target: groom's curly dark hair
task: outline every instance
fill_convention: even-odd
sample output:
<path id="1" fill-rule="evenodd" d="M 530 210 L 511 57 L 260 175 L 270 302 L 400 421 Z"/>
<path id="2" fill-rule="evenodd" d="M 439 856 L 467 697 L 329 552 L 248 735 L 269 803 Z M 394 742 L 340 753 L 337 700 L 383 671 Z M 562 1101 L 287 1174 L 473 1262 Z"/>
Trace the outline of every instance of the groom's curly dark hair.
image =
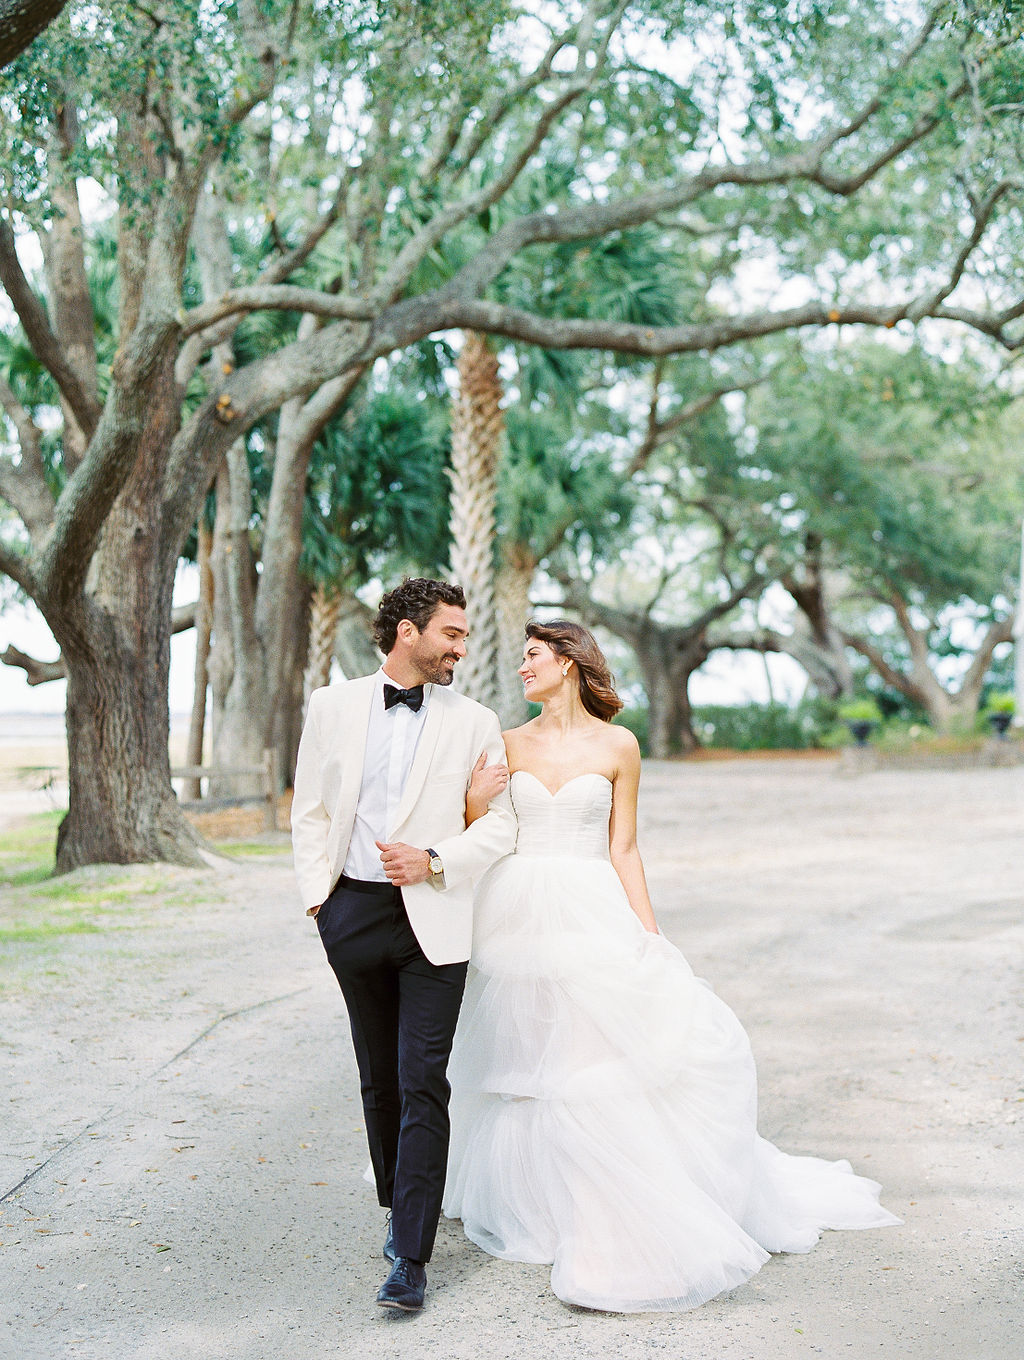
<path id="1" fill-rule="evenodd" d="M 374 640 L 380 651 L 387 656 L 394 647 L 399 623 L 404 619 L 411 621 L 418 630 L 422 632 L 440 603 L 466 609 L 466 598 L 462 587 L 456 584 L 427 578 L 410 578 L 382 597 L 373 627 Z"/>

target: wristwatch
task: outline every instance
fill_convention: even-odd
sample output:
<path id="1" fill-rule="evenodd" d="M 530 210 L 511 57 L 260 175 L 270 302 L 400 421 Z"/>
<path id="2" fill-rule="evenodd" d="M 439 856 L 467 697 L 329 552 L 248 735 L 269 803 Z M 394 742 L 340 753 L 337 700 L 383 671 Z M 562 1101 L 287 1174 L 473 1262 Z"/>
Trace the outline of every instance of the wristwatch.
<path id="1" fill-rule="evenodd" d="M 440 888 L 444 886 L 444 867 L 441 859 L 433 848 L 427 848 L 427 852 L 429 859 L 428 865 L 430 877 L 429 880 L 432 886 L 436 888 Z"/>

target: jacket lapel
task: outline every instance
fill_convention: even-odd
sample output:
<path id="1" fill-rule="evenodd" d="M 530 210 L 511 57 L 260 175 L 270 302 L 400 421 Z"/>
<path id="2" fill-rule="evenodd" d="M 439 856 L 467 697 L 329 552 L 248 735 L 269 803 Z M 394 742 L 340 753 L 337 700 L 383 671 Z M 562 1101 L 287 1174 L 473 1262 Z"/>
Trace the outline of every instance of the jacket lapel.
<path id="1" fill-rule="evenodd" d="M 444 690 L 435 685 L 431 687 L 431 694 L 424 725 L 393 825 L 389 830 L 389 840 L 408 817 L 419 800 L 433 757 L 443 723 L 447 700 Z"/>

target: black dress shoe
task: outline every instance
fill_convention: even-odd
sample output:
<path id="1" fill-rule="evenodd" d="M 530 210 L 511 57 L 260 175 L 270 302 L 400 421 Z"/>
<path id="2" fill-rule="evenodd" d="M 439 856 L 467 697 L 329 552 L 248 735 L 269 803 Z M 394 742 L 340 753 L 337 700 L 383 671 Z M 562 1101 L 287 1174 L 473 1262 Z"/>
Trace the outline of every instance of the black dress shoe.
<path id="1" fill-rule="evenodd" d="M 409 1311 L 419 1310 L 423 1305 L 426 1282 L 426 1272 L 423 1263 L 398 1256 L 387 1279 L 379 1290 L 376 1302 L 383 1307 L 389 1307 Z"/>
<path id="2" fill-rule="evenodd" d="M 392 1216 L 389 1211 L 387 1218 L 386 1234 L 383 1247 L 383 1257 L 393 1263 L 396 1261 L 396 1254 L 394 1244 Z"/>

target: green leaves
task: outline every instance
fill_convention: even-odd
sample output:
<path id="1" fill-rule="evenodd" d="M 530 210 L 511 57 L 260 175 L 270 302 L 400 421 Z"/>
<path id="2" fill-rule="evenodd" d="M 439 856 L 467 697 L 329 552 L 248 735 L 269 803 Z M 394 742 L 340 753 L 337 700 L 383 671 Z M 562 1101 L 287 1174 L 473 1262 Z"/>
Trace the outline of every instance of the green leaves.
<path id="1" fill-rule="evenodd" d="M 810 357 L 805 368 L 752 398 L 750 415 L 758 435 L 749 460 L 765 470 L 776 494 L 790 499 L 799 535 L 809 531 L 822 538 L 833 566 L 854 576 L 868 593 L 882 600 L 892 588 L 932 611 L 967 596 L 982 607 L 1012 584 L 1016 516 L 1024 499 L 1024 475 L 1013 457 L 1008 411 L 1012 396 L 993 381 L 993 373 L 968 350 L 941 360 L 917 345 L 902 353 L 887 345 L 860 343 Z"/>
<path id="2" fill-rule="evenodd" d="M 428 400 L 402 390 L 373 390 L 355 410 L 334 421 L 315 448 L 303 514 L 303 573 L 307 579 L 355 587 L 379 572 L 393 570 L 395 563 L 413 564 L 422 571 L 438 570 L 447 558 L 447 429 L 442 412 Z"/>

